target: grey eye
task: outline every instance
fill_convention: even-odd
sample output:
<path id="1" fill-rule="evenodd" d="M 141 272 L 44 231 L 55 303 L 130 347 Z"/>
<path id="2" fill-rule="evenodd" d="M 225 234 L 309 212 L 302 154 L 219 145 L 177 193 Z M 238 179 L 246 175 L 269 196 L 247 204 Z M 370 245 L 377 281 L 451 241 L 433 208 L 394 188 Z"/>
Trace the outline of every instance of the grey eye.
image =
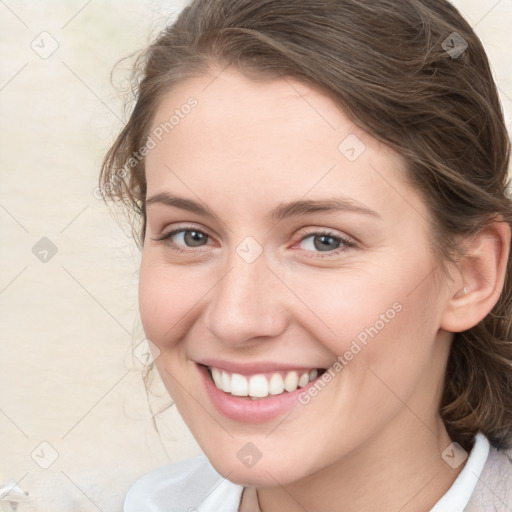
<path id="1" fill-rule="evenodd" d="M 183 230 L 175 234 L 181 236 L 182 236 L 184 244 L 190 247 L 195 247 L 203 245 L 206 243 L 208 237 L 206 234 L 199 231 L 191 230 Z"/>
<path id="2" fill-rule="evenodd" d="M 332 250 L 339 248 L 341 244 L 341 240 L 332 236 L 321 234 L 313 234 L 304 238 L 301 242 L 304 249 L 308 250 L 324 252 Z"/>

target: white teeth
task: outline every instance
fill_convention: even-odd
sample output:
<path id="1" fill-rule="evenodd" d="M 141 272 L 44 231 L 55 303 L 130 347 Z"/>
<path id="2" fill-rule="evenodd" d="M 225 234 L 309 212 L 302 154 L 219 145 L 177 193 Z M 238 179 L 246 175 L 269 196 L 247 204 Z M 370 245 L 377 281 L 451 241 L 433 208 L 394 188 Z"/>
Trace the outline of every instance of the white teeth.
<path id="1" fill-rule="evenodd" d="M 288 372 L 284 381 L 284 388 L 289 392 L 296 390 L 298 386 L 298 375 L 296 371 L 290 371 L 292 372 Z"/>
<path id="2" fill-rule="evenodd" d="M 307 385 L 310 381 L 309 374 L 307 373 L 303 373 L 305 374 L 302 374 L 298 381 L 298 387 L 303 387 Z"/>
<path id="3" fill-rule="evenodd" d="M 255 375 L 250 378 L 249 383 L 249 390 L 248 395 L 254 397 L 264 397 L 268 396 L 269 392 L 269 384 L 267 380 L 264 375 Z"/>
<path id="4" fill-rule="evenodd" d="M 284 389 L 284 381 L 281 375 L 281 374 L 276 373 L 272 375 L 272 376 L 269 383 L 269 393 L 272 395 L 277 395 L 283 393 Z"/>
<path id="5" fill-rule="evenodd" d="M 219 369 L 215 368 L 212 368 L 211 370 L 213 381 L 214 379 L 215 384 L 219 389 L 223 387 L 222 382 L 222 373 Z"/>
<path id="6" fill-rule="evenodd" d="M 223 371 L 222 374 L 222 386 L 218 389 L 222 389 L 226 392 L 231 392 L 231 377 L 227 373 Z"/>
<path id="7" fill-rule="evenodd" d="M 286 391 L 292 392 L 301 387 L 304 387 L 318 376 L 318 370 L 305 371 L 299 376 L 298 371 L 290 371 L 285 374 L 284 379 L 282 373 L 273 373 L 269 380 L 264 374 L 256 374 L 249 377 L 239 374 L 230 374 L 225 371 L 213 367 L 209 369 L 216 387 L 221 390 L 234 396 L 260 398 L 264 398 L 270 395 L 279 395 Z"/>
<path id="8" fill-rule="evenodd" d="M 248 396 L 248 384 L 247 379 L 243 376 L 239 374 L 231 374 L 231 394 L 237 396 Z"/>

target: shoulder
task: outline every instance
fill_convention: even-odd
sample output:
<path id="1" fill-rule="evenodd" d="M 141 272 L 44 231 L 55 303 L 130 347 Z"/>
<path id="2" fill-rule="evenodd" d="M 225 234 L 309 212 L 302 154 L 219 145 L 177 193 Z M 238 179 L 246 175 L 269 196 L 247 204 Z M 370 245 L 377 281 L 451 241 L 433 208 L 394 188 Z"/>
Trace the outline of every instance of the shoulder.
<path id="1" fill-rule="evenodd" d="M 195 512 L 202 509 L 201 504 L 212 494 L 221 494 L 226 497 L 226 484 L 238 488 L 224 479 L 221 475 L 217 473 L 204 454 L 153 470 L 139 478 L 130 488 L 125 499 L 123 512 Z M 231 489 L 231 496 L 237 496 L 235 491 L 239 489 Z"/>
<path id="2" fill-rule="evenodd" d="M 478 481 L 474 492 L 466 509 L 466 512 L 474 512 L 484 510 L 492 510 L 498 512 L 507 512 L 512 509 L 512 461 L 508 453 L 492 447 L 491 446 L 488 457 Z"/>

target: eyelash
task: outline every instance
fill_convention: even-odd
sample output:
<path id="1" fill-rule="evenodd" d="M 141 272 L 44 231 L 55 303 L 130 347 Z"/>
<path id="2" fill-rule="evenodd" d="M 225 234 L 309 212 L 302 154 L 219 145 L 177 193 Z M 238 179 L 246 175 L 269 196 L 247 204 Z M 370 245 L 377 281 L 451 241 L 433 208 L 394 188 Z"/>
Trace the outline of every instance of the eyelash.
<path id="1" fill-rule="evenodd" d="M 341 246 L 332 251 L 326 251 L 324 255 L 322 251 L 305 251 L 308 252 L 313 252 L 319 258 L 323 258 L 339 254 L 348 249 L 356 247 L 356 243 L 351 240 L 329 230 L 322 230 L 318 231 L 311 231 L 306 233 L 300 238 L 298 242 L 302 242 L 306 239 L 312 236 L 325 236 L 333 239 L 337 242 L 341 242 Z M 205 232 L 192 226 L 190 227 L 180 227 L 156 238 L 151 239 L 158 242 L 164 242 L 174 251 L 181 253 L 187 253 L 193 250 L 193 248 L 184 249 L 179 245 L 171 241 L 171 238 L 175 235 L 182 232 L 192 231 L 200 233 L 209 238 L 211 237 Z"/>

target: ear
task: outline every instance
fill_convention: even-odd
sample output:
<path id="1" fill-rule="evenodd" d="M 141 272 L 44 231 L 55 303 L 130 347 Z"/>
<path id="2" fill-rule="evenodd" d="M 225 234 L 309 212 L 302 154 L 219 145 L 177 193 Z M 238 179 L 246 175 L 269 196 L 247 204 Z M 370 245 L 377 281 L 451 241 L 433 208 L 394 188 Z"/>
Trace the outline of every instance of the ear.
<path id="1" fill-rule="evenodd" d="M 449 300 L 441 318 L 440 328 L 452 332 L 461 332 L 477 325 L 492 309 L 497 302 L 503 288 L 507 270 L 507 264 L 510 247 L 511 231 L 508 224 L 500 220 L 491 223 L 479 233 L 464 240 L 464 244 L 467 250 L 457 267 L 457 273 L 450 286 Z"/>

